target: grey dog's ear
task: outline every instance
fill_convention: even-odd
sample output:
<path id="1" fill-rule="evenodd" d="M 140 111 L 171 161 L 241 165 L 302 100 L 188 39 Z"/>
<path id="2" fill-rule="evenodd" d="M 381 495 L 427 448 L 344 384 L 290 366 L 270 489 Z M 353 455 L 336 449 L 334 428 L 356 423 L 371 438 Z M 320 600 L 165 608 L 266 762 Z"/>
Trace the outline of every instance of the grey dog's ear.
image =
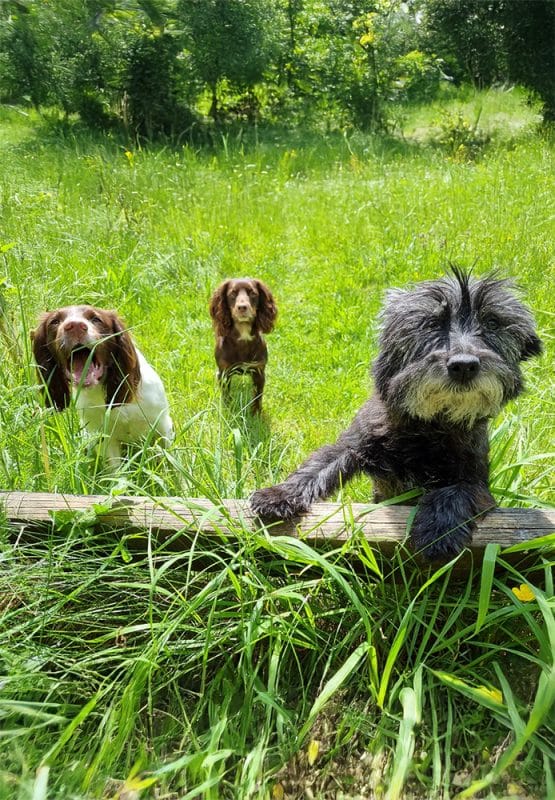
<path id="1" fill-rule="evenodd" d="M 522 360 L 526 360 L 531 357 L 538 356 L 543 352 L 543 345 L 541 339 L 534 333 L 529 336 L 525 342 L 522 349 L 521 358 Z"/>

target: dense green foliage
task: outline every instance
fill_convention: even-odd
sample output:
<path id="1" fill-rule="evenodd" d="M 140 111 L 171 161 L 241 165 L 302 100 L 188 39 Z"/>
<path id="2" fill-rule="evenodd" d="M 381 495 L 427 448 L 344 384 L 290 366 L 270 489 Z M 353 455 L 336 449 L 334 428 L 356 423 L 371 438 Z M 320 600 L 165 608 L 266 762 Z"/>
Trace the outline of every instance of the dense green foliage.
<path id="1" fill-rule="evenodd" d="M 478 85 L 487 86 L 497 82 L 516 81 L 537 92 L 544 104 L 544 119 L 551 121 L 555 120 L 555 4 L 550 0 L 531 0 L 525 3 L 513 0 L 494 0 L 490 3 L 479 0 L 430 0 L 423 4 L 426 16 L 426 34 L 430 41 L 449 62 L 449 68 L 463 80 L 470 78 Z"/>
<path id="2" fill-rule="evenodd" d="M 185 137 L 200 137 L 234 120 L 280 120 L 290 126 L 301 121 L 340 129 L 391 130 L 397 122 L 398 105 L 432 98 L 443 81 L 471 82 L 479 86 L 516 81 L 537 93 L 543 102 L 546 121 L 555 115 L 555 4 L 550 0 L 470 0 L 275 0 L 48 0 L 5 0 L 0 5 L 0 100 L 20 103 L 26 100 L 36 107 L 55 106 L 68 115 L 78 113 L 89 127 L 122 129 L 141 140 L 164 136 L 183 141 Z"/>
<path id="3" fill-rule="evenodd" d="M 0 477 L 2 489 L 103 494 L 106 506 L 124 494 L 247 497 L 251 490 L 282 477 L 315 447 L 331 440 L 348 423 L 368 392 L 368 365 L 375 354 L 378 311 L 386 288 L 439 275 L 450 259 L 482 273 L 496 266 L 517 280 L 538 321 L 547 353 L 525 367 L 528 390 L 492 424 L 492 488 L 500 504 L 553 505 L 553 243 L 555 236 L 554 143 L 535 132 L 538 115 L 513 91 L 451 97 L 410 115 L 398 140 L 361 135 L 282 135 L 277 131 L 223 136 L 211 150 L 184 145 L 143 150 L 67 128 L 57 135 L 34 114 L 0 111 L 0 255 L 2 267 L 0 337 Z M 505 557 L 490 547 L 484 565 L 457 578 L 451 567 L 426 575 L 415 572 L 405 552 L 384 563 L 355 531 L 343 546 L 327 552 L 293 539 L 233 526 L 230 533 L 171 542 L 97 529 L 95 515 L 60 514 L 39 534 L 2 526 L 0 541 L 0 799 L 5 800 L 157 799 L 290 797 L 445 800 L 456 795 L 543 800 L 554 795 L 555 610 L 553 603 L 553 539 L 539 544 L 530 563 L 493 572 Z M 104 471 L 89 451 L 74 413 L 45 411 L 38 396 L 28 336 L 41 310 L 81 300 L 118 309 L 167 385 L 178 437 L 168 454 L 138 453 L 115 475 Z M 222 409 L 215 380 L 208 298 L 221 278 L 239 274 L 257 275 L 273 287 L 279 307 L 278 327 L 268 338 L 270 353 L 264 415 L 255 421 L 241 407 L 240 381 L 235 412 Z M 360 477 L 341 493 L 347 519 L 351 501 L 368 501 L 369 481 Z"/>

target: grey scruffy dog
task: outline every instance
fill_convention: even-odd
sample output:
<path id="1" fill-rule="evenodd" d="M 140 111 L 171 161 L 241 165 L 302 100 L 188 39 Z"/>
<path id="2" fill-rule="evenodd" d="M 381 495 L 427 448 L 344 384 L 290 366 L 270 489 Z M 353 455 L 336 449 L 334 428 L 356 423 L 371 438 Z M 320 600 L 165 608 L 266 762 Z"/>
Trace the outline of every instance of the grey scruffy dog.
<path id="1" fill-rule="evenodd" d="M 488 420 L 524 389 L 520 362 L 542 352 L 531 312 L 517 299 L 509 282 L 492 275 L 478 280 L 454 266 L 443 279 L 421 282 L 410 289 L 390 291 L 383 311 L 379 354 L 373 368 L 375 391 L 337 442 L 318 450 L 281 484 L 253 492 L 251 499 L 252 510 L 264 520 L 289 519 L 308 510 L 313 501 L 325 498 L 359 471 L 367 472 L 374 480 L 374 499 L 378 502 L 419 486 L 424 490 L 411 529 L 411 546 L 429 560 L 446 560 L 470 543 L 477 516 L 496 505 L 488 487 Z"/>

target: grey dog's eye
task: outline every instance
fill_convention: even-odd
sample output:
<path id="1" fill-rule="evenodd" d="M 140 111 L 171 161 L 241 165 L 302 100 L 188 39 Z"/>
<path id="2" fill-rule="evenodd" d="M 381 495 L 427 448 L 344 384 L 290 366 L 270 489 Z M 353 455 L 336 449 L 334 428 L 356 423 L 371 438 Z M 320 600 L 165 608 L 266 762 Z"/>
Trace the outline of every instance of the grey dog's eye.
<path id="1" fill-rule="evenodd" d="M 493 317 L 490 317 L 484 321 L 483 325 L 486 330 L 491 331 L 497 331 L 500 327 L 500 323 L 498 319 Z"/>
<path id="2" fill-rule="evenodd" d="M 427 317 L 426 322 L 426 327 L 432 330 L 440 329 L 444 327 L 448 321 L 448 316 L 447 309 L 441 308 L 434 313 Z"/>

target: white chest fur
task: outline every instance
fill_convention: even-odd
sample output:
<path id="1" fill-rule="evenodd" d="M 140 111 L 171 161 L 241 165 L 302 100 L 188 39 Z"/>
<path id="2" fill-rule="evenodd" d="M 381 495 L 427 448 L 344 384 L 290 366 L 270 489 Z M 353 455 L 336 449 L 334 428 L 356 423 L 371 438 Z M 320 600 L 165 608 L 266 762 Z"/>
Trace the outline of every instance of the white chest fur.
<path id="1" fill-rule="evenodd" d="M 138 350 L 141 377 L 136 396 L 131 402 L 111 407 L 106 404 L 106 394 L 104 385 L 97 385 L 93 387 L 75 387 L 74 392 L 75 404 L 86 428 L 92 432 L 100 432 L 103 436 L 103 445 L 107 459 L 117 463 L 121 457 L 121 445 L 139 443 L 151 436 L 158 438 L 166 445 L 173 440 L 173 428 L 166 396 L 162 382 L 158 375 Z"/>

